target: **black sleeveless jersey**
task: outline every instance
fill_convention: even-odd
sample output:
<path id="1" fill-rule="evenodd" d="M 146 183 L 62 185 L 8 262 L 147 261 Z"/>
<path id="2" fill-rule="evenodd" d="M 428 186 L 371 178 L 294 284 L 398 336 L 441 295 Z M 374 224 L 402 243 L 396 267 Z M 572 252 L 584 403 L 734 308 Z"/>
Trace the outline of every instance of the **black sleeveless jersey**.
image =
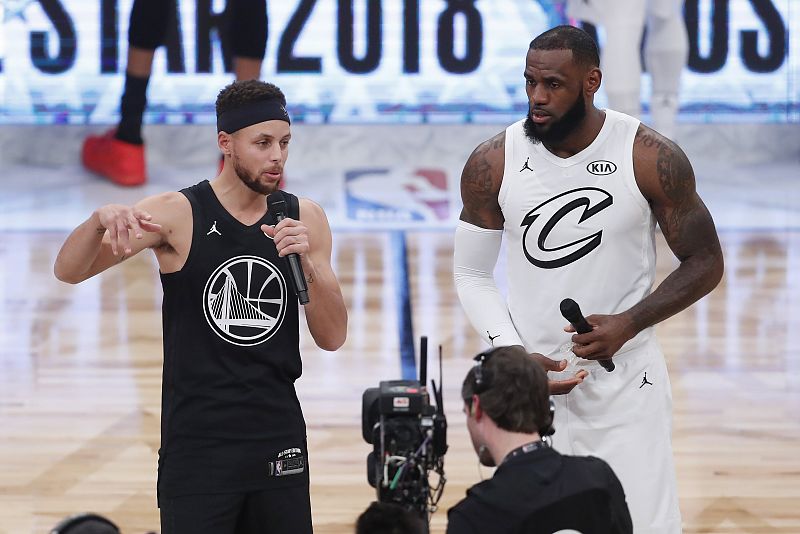
<path id="1" fill-rule="evenodd" d="M 162 395 L 161 448 L 159 452 L 159 495 L 174 496 L 185 494 L 241 491 L 301 484 L 308 472 L 293 476 L 271 477 L 268 465 L 289 450 L 305 452 L 305 424 L 293 383 L 302 372 L 299 344 L 298 301 L 289 283 L 290 275 L 287 260 L 278 256 L 274 242 L 260 230 L 261 224 L 277 224 L 270 212 L 252 226 L 244 225 L 227 212 L 217 198 L 207 180 L 181 191 L 191 202 L 193 222 L 192 244 L 185 264 L 179 272 L 162 274 L 164 349 Z M 299 219 L 297 198 L 286 193 L 288 217 Z"/>

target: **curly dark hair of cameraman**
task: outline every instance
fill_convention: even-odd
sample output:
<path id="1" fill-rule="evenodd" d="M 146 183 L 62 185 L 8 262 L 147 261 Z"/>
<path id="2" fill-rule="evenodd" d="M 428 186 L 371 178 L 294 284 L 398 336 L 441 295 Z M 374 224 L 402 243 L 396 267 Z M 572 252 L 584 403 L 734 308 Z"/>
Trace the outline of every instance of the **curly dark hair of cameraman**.
<path id="1" fill-rule="evenodd" d="M 373 502 L 359 517 L 356 524 L 356 534 L 423 534 L 426 530 L 422 519 L 411 511 L 396 504 L 380 502 Z"/>
<path id="2" fill-rule="evenodd" d="M 219 118 L 222 113 L 243 107 L 253 103 L 267 101 L 275 101 L 279 102 L 281 106 L 286 107 L 286 99 L 284 93 L 276 85 L 258 80 L 248 80 L 244 81 L 236 81 L 223 88 L 219 93 L 217 97 L 215 106 L 217 118 Z"/>
<path id="3" fill-rule="evenodd" d="M 539 432 L 553 424 L 549 406 L 549 389 L 546 373 L 538 363 L 520 346 L 498 347 L 487 353 L 483 361 L 476 364 L 482 366 L 481 370 L 483 385 L 479 394 L 480 404 L 483 410 L 501 429 L 512 432 L 528 433 Z M 472 398 L 476 388 L 475 365 L 464 379 L 461 395 L 466 405 L 471 408 Z"/>

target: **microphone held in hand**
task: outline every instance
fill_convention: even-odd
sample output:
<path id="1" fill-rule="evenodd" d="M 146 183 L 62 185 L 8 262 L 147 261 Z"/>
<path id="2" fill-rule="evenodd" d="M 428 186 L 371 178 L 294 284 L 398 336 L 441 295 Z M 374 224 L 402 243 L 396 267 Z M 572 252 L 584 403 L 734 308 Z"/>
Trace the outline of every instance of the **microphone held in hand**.
<path id="1" fill-rule="evenodd" d="M 591 332 L 593 328 L 586 320 L 581 311 L 578 304 L 574 300 L 567 298 L 560 303 L 560 310 L 562 315 L 575 329 L 578 334 Z M 606 359 L 602 360 L 597 360 L 599 364 L 609 372 L 611 372 L 615 369 L 615 365 L 611 359 Z"/>
<path id="2" fill-rule="evenodd" d="M 309 302 L 308 291 L 306 281 L 298 254 L 291 253 L 286 256 L 288 262 L 291 275 L 291 283 L 300 304 L 304 305 Z M 282 191 L 275 191 L 267 197 L 268 210 L 273 213 L 278 223 L 286 217 L 286 204 Z"/>

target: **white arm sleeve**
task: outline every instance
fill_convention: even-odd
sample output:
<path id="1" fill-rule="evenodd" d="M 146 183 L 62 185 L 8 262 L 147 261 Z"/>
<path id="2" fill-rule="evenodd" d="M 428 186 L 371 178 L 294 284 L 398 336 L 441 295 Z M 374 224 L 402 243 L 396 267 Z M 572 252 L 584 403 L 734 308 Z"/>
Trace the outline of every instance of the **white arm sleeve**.
<path id="1" fill-rule="evenodd" d="M 455 235 L 454 250 L 454 280 L 460 302 L 470 322 L 480 336 L 488 343 L 493 346 L 523 345 L 520 337 L 513 325 L 506 302 L 497 287 L 493 274 L 502 241 L 502 230 L 484 229 L 459 220 Z"/>

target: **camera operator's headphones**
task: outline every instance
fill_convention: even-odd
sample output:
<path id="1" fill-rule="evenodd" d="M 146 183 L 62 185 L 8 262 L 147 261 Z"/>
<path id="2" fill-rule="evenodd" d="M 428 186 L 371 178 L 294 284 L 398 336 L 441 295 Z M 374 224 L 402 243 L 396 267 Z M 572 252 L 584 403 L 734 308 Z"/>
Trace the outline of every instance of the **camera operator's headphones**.
<path id="1" fill-rule="evenodd" d="M 120 534 L 120 530 L 113 522 L 106 518 L 96 514 L 90 513 L 84 513 L 82 514 L 74 515 L 66 518 L 53 527 L 49 534 Z"/>
<path id="2" fill-rule="evenodd" d="M 479 395 L 491 388 L 492 375 L 489 369 L 484 369 L 483 365 L 502 347 L 495 347 L 484 351 L 480 353 L 473 358 L 476 363 L 473 368 L 473 374 L 475 382 L 473 393 Z M 539 435 L 543 438 L 552 435 L 555 431 L 553 424 L 555 405 L 553 395 L 548 395 L 550 422 L 543 427 L 538 429 Z"/>

